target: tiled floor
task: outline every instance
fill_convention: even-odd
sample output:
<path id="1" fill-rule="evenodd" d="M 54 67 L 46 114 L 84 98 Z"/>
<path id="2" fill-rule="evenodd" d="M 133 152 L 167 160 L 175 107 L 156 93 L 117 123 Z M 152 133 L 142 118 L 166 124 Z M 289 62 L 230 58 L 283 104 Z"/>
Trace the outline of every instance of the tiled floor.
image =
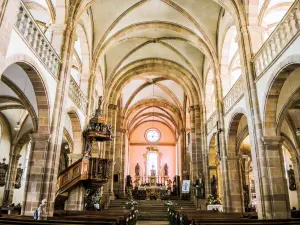
<path id="1" fill-rule="evenodd" d="M 168 225 L 169 224 L 168 221 L 138 221 L 137 225 Z"/>

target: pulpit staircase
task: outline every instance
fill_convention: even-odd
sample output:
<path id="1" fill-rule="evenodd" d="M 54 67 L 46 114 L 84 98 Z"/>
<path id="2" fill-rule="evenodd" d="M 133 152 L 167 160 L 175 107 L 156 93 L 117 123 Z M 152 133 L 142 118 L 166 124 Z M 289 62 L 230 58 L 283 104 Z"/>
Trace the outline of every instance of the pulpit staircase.
<path id="1" fill-rule="evenodd" d="M 138 220 L 149 221 L 166 221 L 168 220 L 167 211 L 167 206 L 164 205 L 164 201 L 162 200 L 139 200 L 138 203 L 137 208 L 139 212 L 138 215 Z M 194 202 L 186 200 L 179 200 L 177 201 L 173 201 L 176 205 L 175 209 L 196 209 Z M 124 208 L 127 200 L 122 199 L 118 199 L 110 202 L 109 208 L 118 209 Z"/>
<path id="2" fill-rule="evenodd" d="M 57 181 L 57 185 L 56 200 L 55 199 L 56 204 L 60 204 L 65 201 L 66 201 L 68 197 L 68 193 L 74 188 L 81 184 L 87 189 L 89 188 L 98 187 L 104 185 L 108 180 L 109 176 L 109 172 L 111 168 L 112 161 L 107 159 L 95 158 L 86 158 L 86 160 L 84 156 L 84 158 L 77 161 L 67 168 L 59 173 Z"/>
<path id="3" fill-rule="evenodd" d="M 104 119 L 102 116 L 102 112 L 101 108 L 102 102 L 102 97 L 103 96 L 99 97 L 98 107 L 95 111 L 94 116 L 90 120 L 87 127 L 83 133 L 84 149 L 84 154 L 83 158 L 77 161 L 59 173 L 58 176 L 56 188 L 56 192 L 55 207 L 63 206 L 65 201 L 68 199 L 68 193 L 80 184 L 82 184 L 87 189 L 91 189 L 96 190 L 103 185 L 108 182 L 109 175 L 111 171 L 112 167 L 112 160 L 106 159 L 96 158 L 92 157 L 92 150 L 93 142 L 105 142 L 113 140 L 112 131 L 111 125 L 106 124 Z M 91 191 L 88 197 L 95 192 Z"/>

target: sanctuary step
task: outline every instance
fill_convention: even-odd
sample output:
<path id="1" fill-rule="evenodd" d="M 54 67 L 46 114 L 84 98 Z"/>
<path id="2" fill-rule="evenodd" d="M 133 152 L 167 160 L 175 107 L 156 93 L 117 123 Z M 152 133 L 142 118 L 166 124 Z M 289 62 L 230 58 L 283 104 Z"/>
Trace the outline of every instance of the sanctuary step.
<path id="1" fill-rule="evenodd" d="M 167 208 L 164 204 L 164 201 L 148 200 L 141 200 L 137 202 L 139 203 L 137 207 L 139 211 L 138 218 L 143 221 L 151 220 L 152 221 L 167 221 Z M 195 209 L 195 205 L 192 201 L 180 200 L 178 201 L 174 201 L 175 207 L 175 209 Z M 126 201 L 128 200 L 123 199 L 119 199 L 117 200 L 111 201 L 109 207 L 111 209 L 121 209 L 126 207 Z"/>

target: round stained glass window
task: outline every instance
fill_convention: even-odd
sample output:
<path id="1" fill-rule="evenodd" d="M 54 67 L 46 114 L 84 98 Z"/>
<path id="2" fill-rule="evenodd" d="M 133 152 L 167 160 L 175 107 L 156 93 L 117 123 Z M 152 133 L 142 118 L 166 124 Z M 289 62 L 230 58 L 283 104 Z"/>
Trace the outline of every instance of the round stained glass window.
<path id="1" fill-rule="evenodd" d="M 145 137 L 148 142 L 154 143 L 160 140 L 161 135 L 160 134 L 159 130 L 158 130 L 154 128 L 150 128 L 152 129 L 148 129 L 145 134 Z"/>

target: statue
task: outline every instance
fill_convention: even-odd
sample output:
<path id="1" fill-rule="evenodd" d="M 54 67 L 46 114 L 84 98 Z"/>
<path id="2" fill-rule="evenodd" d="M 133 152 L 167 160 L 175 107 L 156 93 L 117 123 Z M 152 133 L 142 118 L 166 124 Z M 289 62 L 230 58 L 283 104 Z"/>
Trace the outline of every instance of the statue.
<path id="1" fill-rule="evenodd" d="M 216 198 L 218 196 L 217 189 L 217 180 L 215 176 L 214 174 L 211 180 L 211 191 L 212 195 Z"/>
<path id="2" fill-rule="evenodd" d="M 150 170 L 151 174 L 151 176 L 156 176 L 156 170 L 154 169 L 154 165 L 152 165 L 152 170 Z"/>
<path id="3" fill-rule="evenodd" d="M 0 163 L 0 187 L 5 185 L 6 181 L 5 183 L 6 174 L 8 169 L 8 164 L 5 163 L 6 159 L 7 158 L 3 158 L 3 163 Z"/>
<path id="4" fill-rule="evenodd" d="M 168 176 L 168 167 L 167 162 L 164 166 L 164 176 Z"/>
<path id="5" fill-rule="evenodd" d="M 292 165 L 289 165 L 289 169 L 290 168 L 287 172 L 288 172 L 289 185 L 289 189 L 292 191 L 296 190 L 296 186 L 295 177 L 294 170 L 292 169 Z"/>
<path id="6" fill-rule="evenodd" d="M 137 165 L 135 167 L 135 176 L 140 176 L 140 167 L 138 162 Z"/>
<path id="7" fill-rule="evenodd" d="M 19 167 L 17 170 L 17 171 L 15 183 L 14 187 L 17 189 L 19 189 L 21 186 L 21 180 L 23 172 L 23 169 L 21 167 L 22 164 L 19 164 L 20 169 Z"/>

